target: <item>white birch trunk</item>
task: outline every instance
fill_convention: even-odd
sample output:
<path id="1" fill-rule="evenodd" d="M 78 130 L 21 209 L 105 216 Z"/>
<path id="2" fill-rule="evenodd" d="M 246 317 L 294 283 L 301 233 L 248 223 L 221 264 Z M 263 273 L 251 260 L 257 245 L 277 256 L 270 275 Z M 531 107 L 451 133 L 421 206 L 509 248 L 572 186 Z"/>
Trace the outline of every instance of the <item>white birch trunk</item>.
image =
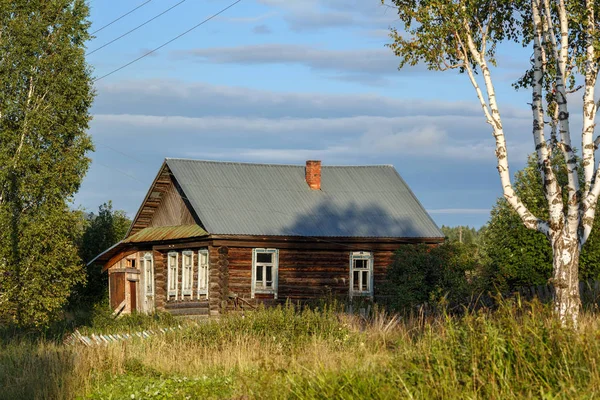
<path id="1" fill-rule="evenodd" d="M 574 235 L 565 232 L 561 232 L 554 235 L 551 241 L 553 253 L 553 276 L 551 281 L 554 288 L 554 310 L 563 325 L 567 325 L 572 324 L 573 327 L 577 327 L 580 306 L 579 279 L 578 269 L 580 252 L 579 239 L 576 234 Z"/>
<path id="2" fill-rule="evenodd" d="M 597 109 L 593 98 L 597 72 L 593 42 L 587 48 L 586 87 L 584 95 L 584 116 L 582 136 L 585 176 L 585 184 L 583 202 L 580 193 L 577 161 L 572 147 L 566 84 L 568 75 L 569 55 L 569 26 L 568 15 L 564 0 L 530 0 L 534 26 L 534 58 L 532 94 L 533 136 L 549 212 L 549 221 L 542 221 L 531 213 L 516 194 L 511 182 L 506 144 L 499 107 L 496 100 L 494 85 L 486 57 L 485 38 L 479 41 L 481 48 L 477 48 L 468 20 L 463 23 L 464 32 L 455 32 L 464 67 L 474 88 L 488 122 L 491 126 L 496 143 L 496 154 L 504 198 L 518 214 L 526 227 L 543 232 L 550 241 L 553 252 L 553 261 L 554 309 L 562 324 L 577 326 L 580 304 L 578 268 L 581 248 L 588 236 L 595 214 L 596 203 L 600 194 L 600 167 L 594 172 L 594 143 L 593 136 L 595 116 Z M 548 148 L 545 133 L 546 127 L 544 105 L 544 81 L 548 75 L 547 62 L 556 63 L 555 89 L 557 110 L 551 130 L 555 133 L 558 124 L 559 135 L 551 135 L 551 143 L 561 148 L 567 167 L 568 184 L 564 189 L 568 194 L 567 203 L 563 204 L 563 190 L 556 179 L 551 163 L 551 153 Z M 485 96 L 475 77 L 472 62 L 480 67 L 485 89 Z M 594 36 L 595 22 L 593 12 L 588 12 L 588 40 Z M 558 12 L 558 22 L 556 27 L 552 16 L 553 9 Z M 593 0 L 585 0 L 589 11 L 593 6 Z"/>

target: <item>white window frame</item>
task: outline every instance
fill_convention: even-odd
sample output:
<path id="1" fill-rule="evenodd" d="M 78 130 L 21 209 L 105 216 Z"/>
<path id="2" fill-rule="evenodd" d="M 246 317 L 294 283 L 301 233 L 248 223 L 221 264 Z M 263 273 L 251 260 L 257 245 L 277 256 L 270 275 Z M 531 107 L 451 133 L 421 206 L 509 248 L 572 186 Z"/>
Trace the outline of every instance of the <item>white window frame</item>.
<path id="1" fill-rule="evenodd" d="M 278 276 L 279 254 L 279 249 L 255 248 L 252 254 L 252 267 L 251 290 L 251 298 L 255 298 L 255 294 L 273 294 L 275 299 L 277 299 L 278 291 Z M 257 268 L 262 268 L 270 265 L 272 268 L 272 288 L 257 287 L 256 282 L 256 272 Z M 257 262 L 257 253 L 268 253 L 273 254 L 271 263 L 263 263 Z M 263 272 L 263 279 L 266 279 L 266 269 Z"/>
<path id="2" fill-rule="evenodd" d="M 198 275 L 197 296 L 199 300 L 203 296 L 208 299 L 209 272 L 210 268 L 209 255 L 208 249 L 200 249 L 198 252 Z M 206 261 L 203 264 L 203 258 Z"/>
<path id="3" fill-rule="evenodd" d="M 182 287 L 181 292 L 182 298 L 185 296 L 192 296 L 193 292 L 193 284 L 194 276 L 193 278 L 194 270 L 194 252 L 190 250 L 182 251 Z M 185 271 L 188 267 L 186 263 L 188 257 L 189 257 L 189 270 Z M 188 279 L 190 280 L 188 283 Z"/>
<path id="4" fill-rule="evenodd" d="M 140 260 L 143 273 L 144 273 L 144 288 L 146 297 L 153 297 L 155 293 L 154 267 L 153 255 L 151 252 L 147 252 Z M 150 291 L 147 290 L 150 286 Z M 150 283 L 150 285 L 147 284 Z"/>
<path id="5" fill-rule="evenodd" d="M 354 296 L 373 296 L 374 290 L 374 273 L 373 269 L 374 261 L 373 253 L 365 251 L 350 252 L 350 284 L 349 288 L 350 298 Z M 367 260 L 367 269 L 368 273 L 367 282 L 367 291 L 354 291 L 354 270 L 355 260 Z M 359 274 L 359 279 L 361 280 L 360 284 L 365 282 L 362 282 L 362 274 Z M 360 271 L 364 271 L 366 270 L 362 268 L 356 270 Z"/>
<path id="6" fill-rule="evenodd" d="M 179 261 L 178 263 L 179 253 L 177 252 L 169 252 L 167 256 L 167 284 L 168 298 L 174 296 L 176 301 L 178 298 L 178 269 Z M 171 289 L 171 282 L 175 281 L 175 289 Z M 173 258 L 175 261 L 175 268 L 172 268 L 172 262 Z"/>

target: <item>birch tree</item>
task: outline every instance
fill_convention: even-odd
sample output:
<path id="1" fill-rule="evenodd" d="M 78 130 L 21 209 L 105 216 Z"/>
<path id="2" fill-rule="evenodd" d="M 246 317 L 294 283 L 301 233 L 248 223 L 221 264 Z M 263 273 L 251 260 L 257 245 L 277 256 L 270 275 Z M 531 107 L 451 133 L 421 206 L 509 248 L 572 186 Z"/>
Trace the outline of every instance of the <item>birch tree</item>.
<path id="1" fill-rule="evenodd" d="M 401 32 L 392 28 L 393 43 L 389 46 L 400 59 L 400 68 L 424 62 L 429 69 L 441 71 L 455 69 L 466 75 L 479 102 L 494 139 L 497 165 L 504 197 L 527 228 L 543 233 L 549 241 L 553 252 L 554 309 L 562 323 L 577 325 L 580 304 L 578 267 L 580 253 L 591 232 L 600 188 L 600 172 L 595 155 L 600 139 L 595 136 L 595 117 L 599 106 L 594 97 L 598 71 L 598 7 L 593 0 L 392 0 L 405 29 Z M 531 48 L 531 67 L 517 84 L 531 90 L 532 136 L 549 212 L 547 219 L 533 214 L 515 192 L 509 167 L 509 159 L 502 116 L 503 109 L 496 97 L 493 69 L 496 64 L 496 47 L 503 42 L 515 42 Z M 572 139 L 570 100 L 576 91 L 583 99 L 581 113 L 581 156 L 583 160 L 583 185 L 578 180 L 578 165 Z M 550 158 L 554 151 L 561 151 L 566 161 L 567 182 L 563 185 L 558 182 Z"/>
<path id="2" fill-rule="evenodd" d="M 86 153 L 92 150 L 91 140 L 86 132 L 90 118 L 89 111 L 93 98 L 93 92 L 90 72 L 85 60 L 84 45 L 88 37 L 88 8 L 84 0 L 0 0 L 0 320 L 7 320 L 22 325 L 45 325 L 65 302 L 75 284 L 85 279 L 83 264 L 78 256 L 74 233 L 77 220 L 67 203 L 78 189 L 89 163 Z"/>

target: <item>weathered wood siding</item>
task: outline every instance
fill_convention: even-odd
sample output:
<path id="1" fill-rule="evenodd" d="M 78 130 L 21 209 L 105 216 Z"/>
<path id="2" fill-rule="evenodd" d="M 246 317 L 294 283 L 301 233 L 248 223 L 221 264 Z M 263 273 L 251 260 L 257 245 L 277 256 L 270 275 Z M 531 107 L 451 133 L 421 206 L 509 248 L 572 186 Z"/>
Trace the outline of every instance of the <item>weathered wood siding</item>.
<path id="1" fill-rule="evenodd" d="M 211 246 L 209 248 L 209 262 L 210 266 L 209 275 L 209 295 L 210 315 L 218 315 L 226 310 L 229 293 L 229 253 L 230 249 L 226 246 L 217 247 Z"/>
<path id="2" fill-rule="evenodd" d="M 165 307 L 167 294 L 167 290 L 166 251 L 165 253 L 158 251 L 153 251 L 154 261 L 154 268 L 155 290 L 155 306 L 156 310 L 161 311 L 165 311 Z"/>
<path id="3" fill-rule="evenodd" d="M 125 299 L 125 272 L 114 272 L 109 275 L 109 293 L 111 308 L 116 309 Z"/>
<path id="4" fill-rule="evenodd" d="M 349 297 L 350 263 L 350 256 L 351 250 L 316 250 L 287 248 L 279 250 L 278 303 L 284 302 L 288 299 L 294 301 L 307 301 L 332 296 L 345 299 Z M 273 295 L 256 295 L 255 299 L 251 301 L 252 248 L 239 248 L 230 247 L 228 253 L 229 275 L 228 280 L 230 293 L 236 295 L 253 303 L 261 302 L 272 303 Z M 377 296 L 379 287 L 385 282 L 387 269 L 392 261 L 394 252 L 391 250 L 373 251 L 374 261 L 373 269 L 374 279 L 374 295 Z M 277 246 L 264 246 L 272 249 Z"/>
<path id="5" fill-rule="evenodd" d="M 195 220 L 189 210 L 176 188 L 173 182 L 167 187 L 166 191 L 161 194 L 161 200 L 159 205 L 154 212 L 149 227 L 171 226 L 188 225 L 195 224 Z"/>
<path id="6" fill-rule="evenodd" d="M 128 287 L 124 281 L 124 298 L 113 296 L 113 274 L 126 270 L 125 282 L 138 275 L 138 307 L 145 298 L 145 288 L 139 260 L 148 251 L 152 251 L 154 262 L 155 291 L 154 300 L 154 308 L 159 311 L 168 311 L 176 315 L 218 315 L 235 308 L 233 298 L 239 297 L 254 305 L 259 303 L 272 304 L 282 303 L 288 300 L 303 302 L 325 298 L 334 297 L 344 300 L 348 299 L 350 287 L 350 254 L 359 248 L 339 245 L 335 248 L 324 248 L 321 241 L 312 246 L 308 242 L 296 247 L 295 243 L 262 241 L 258 243 L 231 242 L 229 246 L 222 239 L 216 246 L 210 238 L 206 240 L 186 243 L 157 244 L 153 246 L 153 250 L 140 248 L 136 254 L 124 253 L 113 258 L 114 264 L 109 270 L 111 274 L 111 299 L 120 300 L 127 299 Z M 252 252 L 254 247 L 279 249 L 278 290 L 277 299 L 271 294 L 256 294 L 255 298 L 251 300 L 252 270 Z M 374 292 L 375 297 L 381 294 L 381 286 L 385 283 L 387 268 L 393 262 L 394 249 L 387 245 L 383 249 L 377 248 L 371 250 L 374 258 L 373 268 Z M 198 253 L 199 249 L 207 249 L 209 258 L 208 299 L 204 293 L 198 299 Z M 178 298 L 168 297 L 167 278 L 168 252 L 173 251 L 178 252 Z M 194 253 L 192 295 L 181 296 L 182 288 L 182 278 L 183 252 L 188 250 Z M 137 257 L 136 269 L 127 268 L 128 258 Z M 146 307 L 139 311 L 150 311 Z"/>
<path id="7" fill-rule="evenodd" d="M 195 220 L 186 204 L 177 191 L 176 187 L 176 183 L 168 167 L 165 164 L 157 176 L 135 218 L 134 219 L 129 235 L 132 235 L 147 227 L 166 226 L 173 226 L 194 224 Z"/>
<path id="8" fill-rule="evenodd" d="M 198 251 L 202 248 L 207 248 L 207 245 L 202 247 L 193 247 L 174 250 L 178 255 L 178 295 L 176 300 L 174 296 L 168 296 L 168 258 L 169 250 L 154 250 L 155 284 L 155 305 L 157 310 L 164 311 L 168 311 L 175 315 L 208 315 L 210 310 L 210 315 L 217 315 L 221 313 L 221 304 L 223 300 L 223 290 L 222 290 L 219 265 L 219 256 L 216 249 L 209 249 L 209 298 L 207 299 L 205 294 L 201 294 L 198 299 L 198 275 L 199 271 L 198 264 Z M 193 273 L 192 294 L 188 295 L 182 296 L 183 258 L 183 251 L 193 251 L 194 256 L 193 261 Z"/>

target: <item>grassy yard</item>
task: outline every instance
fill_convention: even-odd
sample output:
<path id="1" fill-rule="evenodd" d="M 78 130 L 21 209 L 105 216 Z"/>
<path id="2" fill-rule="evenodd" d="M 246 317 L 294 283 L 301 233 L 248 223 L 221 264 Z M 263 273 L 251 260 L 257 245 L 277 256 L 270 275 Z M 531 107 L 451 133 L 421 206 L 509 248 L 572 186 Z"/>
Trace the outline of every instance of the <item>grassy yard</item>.
<path id="1" fill-rule="evenodd" d="M 0 350 L 0 398 L 166 399 L 224 398 L 307 399 L 326 398 L 349 399 L 371 398 L 384 399 L 446 399 L 450 398 L 509 399 L 533 398 L 550 399 L 587 399 L 600 397 L 600 324 L 593 315 L 585 315 L 578 332 L 559 328 L 546 308 L 538 304 L 519 306 L 511 303 L 494 312 L 482 312 L 459 317 L 414 318 L 400 319 L 379 312 L 368 320 L 327 310 L 298 312 L 291 307 L 259 311 L 242 316 L 230 316 L 200 324 L 187 324 L 179 331 L 149 338 L 90 348 L 82 346 L 68 347 L 48 341 L 13 340 L 3 344 Z"/>

